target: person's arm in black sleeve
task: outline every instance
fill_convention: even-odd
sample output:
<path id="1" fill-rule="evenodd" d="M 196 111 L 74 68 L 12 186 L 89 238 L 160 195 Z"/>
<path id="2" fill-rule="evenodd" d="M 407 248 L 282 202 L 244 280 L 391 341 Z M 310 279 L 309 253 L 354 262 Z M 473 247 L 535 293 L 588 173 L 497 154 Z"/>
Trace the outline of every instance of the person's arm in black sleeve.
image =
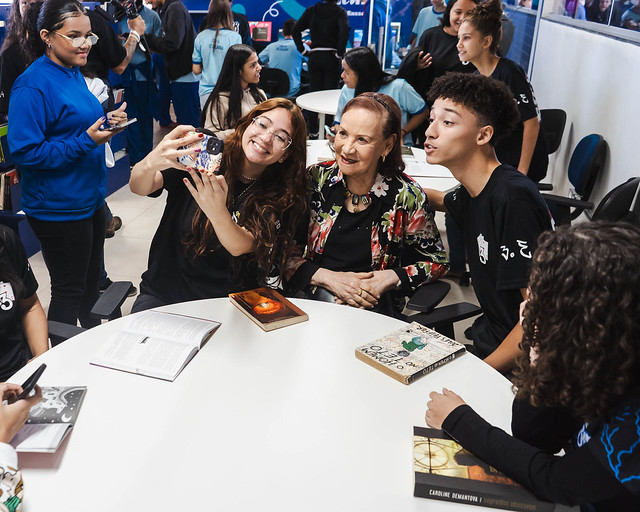
<path id="1" fill-rule="evenodd" d="M 343 10 L 338 20 L 338 38 L 337 53 L 339 57 L 343 56 L 345 52 L 349 34 L 350 27 L 349 26 L 347 13 Z"/>
<path id="2" fill-rule="evenodd" d="M 306 9 L 302 15 L 295 24 L 292 30 L 292 36 L 298 50 L 301 54 L 305 54 L 305 49 L 302 40 L 302 31 L 306 30 L 309 26 L 309 9 Z"/>
<path id="3" fill-rule="evenodd" d="M 530 489 L 540 498 L 548 501 L 570 505 L 592 503 L 626 494 L 625 490 L 615 478 L 602 466 L 586 446 L 579 448 L 564 456 L 555 456 L 511 436 L 502 430 L 491 425 L 478 415 L 472 408 L 465 404 L 454 409 L 443 422 L 443 430 L 449 434 L 467 450 Z"/>
<path id="4" fill-rule="evenodd" d="M 533 446 L 547 451 L 551 453 L 557 453 L 566 447 L 573 434 L 580 428 L 579 422 L 564 410 L 557 408 L 546 408 L 532 406 L 527 400 L 515 399 L 512 408 L 512 421 L 511 428 L 513 436 Z"/>
<path id="5" fill-rule="evenodd" d="M 172 8 L 170 6 L 163 21 L 163 36 L 157 36 L 150 34 L 144 34 L 149 46 L 152 51 L 162 54 L 169 54 L 178 50 L 186 34 L 186 20 L 181 9 Z"/>

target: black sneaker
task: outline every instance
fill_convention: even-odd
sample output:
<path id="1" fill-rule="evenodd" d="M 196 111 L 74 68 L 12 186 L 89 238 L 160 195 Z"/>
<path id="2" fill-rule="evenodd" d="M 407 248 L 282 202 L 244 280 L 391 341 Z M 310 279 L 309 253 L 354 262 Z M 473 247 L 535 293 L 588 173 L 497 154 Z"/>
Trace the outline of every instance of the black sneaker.
<path id="1" fill-rule="evenodd" d="M 127 292 L 127 297 L 133 297 L 137 295 L 138 291 L 136 287 L 132 284 L 131 285 L 128 291 Z"/>
<path id="2" fill-rule="evenodd" d="M 112 281 L 107 277 L 106 279 L 99 284 L 99 293 L 101 294 L 105 292 L 109 287 L 112 283 Z"/>

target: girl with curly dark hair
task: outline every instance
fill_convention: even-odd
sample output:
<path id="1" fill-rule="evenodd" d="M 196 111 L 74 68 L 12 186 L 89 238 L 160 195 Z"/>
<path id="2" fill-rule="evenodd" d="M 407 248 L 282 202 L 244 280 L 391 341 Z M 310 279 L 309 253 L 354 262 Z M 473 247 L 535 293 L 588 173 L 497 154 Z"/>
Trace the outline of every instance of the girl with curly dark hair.
<path id="1" fill-rule="evenodd" d="M 431 392 L 426 418 L 430 425 L 444 430 L 455 438 L 468 450 L 533 490 L 540 498 L 559 503 L 583 506 L 582 511 L 628 511 L 640 509 L 640 273 L 637 266 L 640 249 L 640 230 L 631 225 L 619 223 L 586 223 L 542 234 L 532 267 L 528 299 L 521 308 L 524 335 L 514 383 L 518 388 L 513 407 L 512 437 L 484 421 L 458 395 L 446 389 L 441 393 Z M 562 449 L 567 453 L 563 456 L 552 455 Z"/>
<path id="2" fill-rule="evenodd" d="M 299 108 L 286 99 L 275 98 L 263 102 L 241 119 L 235 131 L 226 139 L 218 175 L 211 172 L 196 173 L 175 161 L 178 156 L 194 153 L 194 149 L 180 149 L 199 140 L 204 134 L 187 133 L 194 128 L 182 126 L 175 129 L 142 161 L 133 168 L 130 183 L 131 191 L 140 195 L 159 194 L 164 188 L 169 192 L 164 213 L 151 245 L 148 269 L 143 275 L 139 295 L 132 310 L 137 311 L 172 303 L 221 296 L 267 284 L 267 279 L 280 272 L 283 263 L 292 250 L 294 233 L 298 224 L 305 216 L 307 207 L 306 152 L 306 124 Z"/>

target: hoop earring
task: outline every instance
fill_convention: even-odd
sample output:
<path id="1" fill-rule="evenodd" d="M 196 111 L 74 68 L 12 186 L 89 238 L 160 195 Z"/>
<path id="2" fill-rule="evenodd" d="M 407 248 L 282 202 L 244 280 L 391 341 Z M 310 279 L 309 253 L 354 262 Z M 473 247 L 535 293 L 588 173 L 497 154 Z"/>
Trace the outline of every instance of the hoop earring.
<path id="1" fill-rule="evenodd" d="M 383 154 L 382 157 L 382 161 L 384 164 L 387 155 L 385 154 Z"/>

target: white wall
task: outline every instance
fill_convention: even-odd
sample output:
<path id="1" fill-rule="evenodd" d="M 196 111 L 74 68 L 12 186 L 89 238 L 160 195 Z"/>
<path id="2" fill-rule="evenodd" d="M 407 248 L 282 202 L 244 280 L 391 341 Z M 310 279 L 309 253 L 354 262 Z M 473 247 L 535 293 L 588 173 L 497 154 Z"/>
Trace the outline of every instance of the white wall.
<path id="1" fill-rule="evenodd" d="M 631 177 L 640 175 L 640 46 L 614 39 L 543 19 L 541 20 L 531 79 L 540 108 L 561 108 L 567 112 L 567 122 L 562 143 L 557 153 L 550 157 L 550 169 L 548 175 L 554 185 L 554 193 L 565 193 L 569 188 L 566 172 L 573 148 L 583 136 L 593 133 L 600 133 L 609 144 L 609 153 L 603 175 L 597 182 L 591 200 L 597 204 L 607 191 Z"/>

